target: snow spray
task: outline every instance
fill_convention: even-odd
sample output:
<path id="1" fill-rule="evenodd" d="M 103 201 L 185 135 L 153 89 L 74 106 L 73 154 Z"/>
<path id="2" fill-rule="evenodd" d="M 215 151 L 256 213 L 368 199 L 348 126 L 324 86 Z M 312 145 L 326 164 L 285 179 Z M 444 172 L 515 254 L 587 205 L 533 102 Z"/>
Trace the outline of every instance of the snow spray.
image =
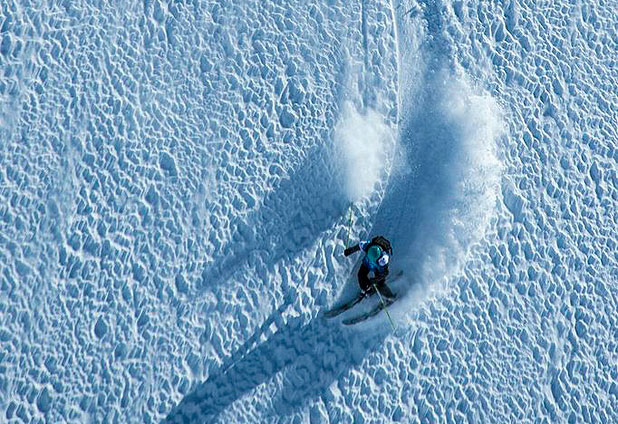
<path id="1" fill-rule="evenodd" d="M 392 133 L 382 116 L 375 111 L 370 109 L 362 114 L 358 112 L 351 102 L 344 104 L 343 114 L 335 128 L 334 136 L 336 164 L 341 171 L 340 177 L 344 193 L 350 202 L 355 202 L 371 194 L 380 178 L 387 163 L 388 151 L 391 145 Z"/>

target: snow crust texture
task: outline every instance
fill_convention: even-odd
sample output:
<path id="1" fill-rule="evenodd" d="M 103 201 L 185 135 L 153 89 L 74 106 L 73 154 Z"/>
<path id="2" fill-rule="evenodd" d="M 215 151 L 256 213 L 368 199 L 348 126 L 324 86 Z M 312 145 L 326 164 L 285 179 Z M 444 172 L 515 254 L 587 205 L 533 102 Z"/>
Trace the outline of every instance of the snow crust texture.
<path id="1" fill-rule="evenodd" d="M 618 422 L 618 166 L 618 109 L 617 18 L 615 2 L 455 1 L 257 1 L 31 2 L 23 0 L 0 3 L 0 423 L 99 422 L 249 423 Z M 384 314 L 352 329 L 319 313 L 357 293 L 354 259 L 342 257 L 345 246 L 381 232 L 392 240 L 395 251 L 391 271 L 405 270 L 393 287 L 403 297 L 391 310 L 397 329 L 392 332 Z M 357 307 L 358 313 L 372 306 L 373 298 Z"/>

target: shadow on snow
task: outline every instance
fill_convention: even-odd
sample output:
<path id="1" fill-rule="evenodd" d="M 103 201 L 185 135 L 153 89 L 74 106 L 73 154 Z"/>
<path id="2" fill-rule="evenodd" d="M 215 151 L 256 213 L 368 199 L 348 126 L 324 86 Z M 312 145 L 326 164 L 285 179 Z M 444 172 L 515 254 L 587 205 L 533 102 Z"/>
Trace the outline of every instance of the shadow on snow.
<path id="1" fill-rule="evenodd" d="M 328 147 L 319 145 L 307 156 L 302 164 L 290 176 L 283 178 L 275 189 L 265 197 L 260 208 L 244 219 L 245 225 L 240 243 L 233 243 L 242 247 L 230 251 L 217 264 L 206 267 L 202 273 L 199 291 L 215 287 L 230 279 L 238 272 L 246 272 L 246 268 L 254 264 L 264 264 L 271 273 L 275 264 L 285 258 L 295 255 L 312 245 L 317 235 L 330 228 L 333 222 L 341 216 L 347 206 L 336 181 L 336 175 L 328 158 Z"/>
<path id="2" fill-rule="evenodd" d="M 337 322 L 318 317 L 305 324 L 299 319 L 289 321 L 283 328 L 278 328 L 270 338 L 254 347 L 257 341 L 268 332 L 271 325 L 276 322 L 278 316 L 291 306 L 292 298 L 285 303 L 266 320 L 252 338 L 202 384 L 184 398 L 164 421 L 171 423 L 214 422 L 227 407 L 261 385 L 270 381 L 282 372 L 282 385 L 276 389 L 279 395 L 270 401 L 263 413 L 267 416 L 287 416 L 319 396 L 344 372 L 359 365 L 364 357 L 383 341 L 386 333 L 364 334 L 343 327 Z"/>

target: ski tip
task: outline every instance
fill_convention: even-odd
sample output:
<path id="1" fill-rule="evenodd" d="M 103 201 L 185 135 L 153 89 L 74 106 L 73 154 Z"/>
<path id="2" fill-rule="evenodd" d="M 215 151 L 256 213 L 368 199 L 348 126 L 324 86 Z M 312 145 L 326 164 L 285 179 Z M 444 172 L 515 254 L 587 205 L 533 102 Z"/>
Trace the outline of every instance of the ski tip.
<path id="1" fill-rule="evenodd" d="M 330 311 L 326 311 L 321 314 L 323 318 L 332 318 L 336 316 L 337 315 L 336 312 Z"/>

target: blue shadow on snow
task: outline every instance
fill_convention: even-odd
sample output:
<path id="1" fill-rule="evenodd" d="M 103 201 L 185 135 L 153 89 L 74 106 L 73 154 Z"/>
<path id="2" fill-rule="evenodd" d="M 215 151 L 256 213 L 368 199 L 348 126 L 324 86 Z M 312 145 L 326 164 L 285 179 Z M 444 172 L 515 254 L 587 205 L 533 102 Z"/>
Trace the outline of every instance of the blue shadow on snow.
<path id="1" fill-rule="evenodd" d="M 203 383 L 185 397 L 165 419 L 164 423 L 211 423 L 233 403 L 283 372 L 283 387 L 278 388 L 279 397 L 272 399 L 266 407 L 266 411 L 257 411 L 264 416 L 280 417 L 289 415 L 326 392 L 329 386 L 347 370 L 358 366 L 373 349 L 381 345 L 387 333 L 383 332 L 365 334 L 343 327 L 335 320 L 328 321 L 320 316 L 303 325 L 299 319 L 289 322 L 282 328 L 278 328 L 270 338 L 254 347 L 256 343 L 291 303 L 286 302 L 268 318 L 251 339 Z M 338 417 L 330 417 L 337 422 Z"/>

